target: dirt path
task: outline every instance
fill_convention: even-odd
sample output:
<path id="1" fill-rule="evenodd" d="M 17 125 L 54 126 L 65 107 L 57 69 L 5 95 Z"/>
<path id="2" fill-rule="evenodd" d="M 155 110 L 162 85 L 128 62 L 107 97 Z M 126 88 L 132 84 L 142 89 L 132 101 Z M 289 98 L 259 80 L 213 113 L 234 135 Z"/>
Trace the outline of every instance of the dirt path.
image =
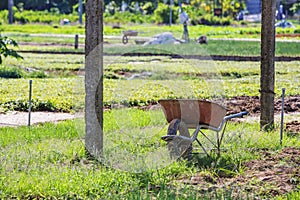
<path id="1" fill-rule="evenodd" d="M 65 113 L 45 112 L 32 112 L 31 115 L 31 124 L 43 123 L 48 122 L 53 122 L 70 119 L 74 119 L 75 115 L 69 113 Z M 17 126 L 28 125 L 28 113 L 26 112 L 17 112 L 13 111 L 15 112 L 8 112 L 4 114 L 0 114 L 0 126 Z"/>

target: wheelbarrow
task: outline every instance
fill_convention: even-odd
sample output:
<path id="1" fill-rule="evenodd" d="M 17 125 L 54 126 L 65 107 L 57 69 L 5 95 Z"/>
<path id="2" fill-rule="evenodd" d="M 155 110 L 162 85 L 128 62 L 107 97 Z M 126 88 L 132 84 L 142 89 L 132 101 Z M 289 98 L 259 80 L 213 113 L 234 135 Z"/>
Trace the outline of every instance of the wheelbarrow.
<path id="1" fill-rule="evenodd" d="M 138 31 L 128 30 L 127 31 L 123 31 L 123 35 L 122 40 L 123 44 L 127 44 L 128 42 L 129 35 L 130 36 L 137 36 L 138 35 Z"/>
<path id="2" fill-rule="evenodd" d="M 219 104 L 204 100 L 181 99 L 171 100 L 163 99 L 158 101 L 162 108 L 167 121 L 169 124 L 168 131 L 167 135 L 163 136 L 162 139 L 167 142 L 168 142 L 168 146 L 174 147 L 174 144 L 176 144 L 176 150 L 168 148 L 173 153 L 172 157 L 179 157 L 183 156 L 188 158 L 191 154 L 193 142 L 197 142 L 206 154 L 209 156 L 208 151 L 202 144 L 198 138 L 199 133 L 210 142 L 217 151 L 218 155 L 220 155 L 221 145 L 224 135 L 226 128 L 227 122 L 231 119 L 239 117 L 242 117 L 248 113 L 246 112 L 242 112 L 226 116 L 227 109 Z M 209 135 L 204 130 L 204 129 L 208 129 L 215 133 L 215 138 L 214 140 L 207 136 Z M 192 135 L 190 136 L 188 129 L 195 129 Z M 176 135 L 178 130 L 180 131 L 180 135 Z"/>

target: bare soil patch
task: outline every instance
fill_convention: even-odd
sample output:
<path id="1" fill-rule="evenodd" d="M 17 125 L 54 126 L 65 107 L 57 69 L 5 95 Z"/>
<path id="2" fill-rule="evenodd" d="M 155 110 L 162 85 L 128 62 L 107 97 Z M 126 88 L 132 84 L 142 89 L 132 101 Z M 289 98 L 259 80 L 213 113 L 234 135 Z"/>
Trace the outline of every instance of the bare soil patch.
<path id="1" fill-rule="evenodd" d="M 239 96 L 241 97 L 236 97 L 229 99 L 226 101 L 228 109 L 229 109 L 229 113 L 234 113 L 244 111 L 250 112 L 248 113 L 253 114 L 259 114 L 260 112 L 260 100 L 258 96 Z M 297 96 L 293 96 L 285 97 L 284 103 L 284 107 L 285 113 L 300 112 L 300 95 L 295 95 Z M 278 113 L 281 111 L 282 104 L 282 100 L 280 99 L 275 99 L 275 112 Z"/>
<path id="2" fill-rule="evenodd" d="M 249 96 L 239 96 L 241 97 L 236 97 L 226 100 L 226 104 L 229 110 L 229 114 L 238 113 L 236 112 L 246 111 L 252 116 L 258 116 L 260 113 L 260 100 L 258 96 L 251 97 Z M 284 102 L 284 110 L 285 114 L 287 114 L 300 113 L 300 95 L 295 95 L 297 96 L 293 96 L 285 97 Z M 287 123 L 286 124 L 286 131 L 290 132 L 291 134 L 295 134 L 300 133 L 300 122 L 296 121 L 291 121 Z M 279 99 L 275 99 L 275 114 L 280 114 L 282 107 L 282 100 L 281 98 Z"/>
<path id="3" fill-rule="evenodd" d="M 300 122 L 296 120 L 297 121 L 293 121 L 286 124 L 286 131 L 287 131 L 289 135 L 295 135 L 300 134 Z"/>
<path id="4" fill-rule="evenodd" d="M 225 190 L 229 187 L 232 195 L 238 199 L 246 197 L 252 197 L 249 199 L 261 199 L 261 197 L 273 197 L 279 195 L 285 194 L 299 188 L 300 180 L 300 148 L 284 148 L 281 152 L 267 151 L 261 151 L 261 159 L 257 160 L 254 160 L 244 163 L 243 166 L 245 168 L 244 173 L 235 177 L 231 178 L 219 176 L 214 176 L 203 173 L 201 174 L 197 174 L 191 177 L 186 177 L 179 180 L 182 184 L 193 185 L 203 192 L 211 192 L 217 190 Z"/>
<path id="5" fill-rule="evenodd" d="M 48 122 L 53 122 L 70 119 L 74 119 L 74 114 L 66 113 L 45 112 L 44 112 L 32 112 L 31 115 L 31 124 L 43 123 Z M 28 113 L 26 112 L 17 112 L 13 111 L 15 112 L 9 112 L 2 114 L 0 114 L 0 126 L 17 126 L 28 125 Z"/>

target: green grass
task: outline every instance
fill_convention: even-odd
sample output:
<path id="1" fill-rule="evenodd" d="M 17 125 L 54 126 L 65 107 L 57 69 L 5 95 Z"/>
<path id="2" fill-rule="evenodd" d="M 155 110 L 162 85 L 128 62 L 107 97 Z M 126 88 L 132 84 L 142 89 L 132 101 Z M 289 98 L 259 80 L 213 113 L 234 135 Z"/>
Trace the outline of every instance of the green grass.
<path id="1" fill-rule="evenodd" d="M 66 121 L 55 124 L 47 123 L 34 126 L 30 128 L 25 127 L 11 128 L 0 128 L 0 158 L 2 164 L 0 168 L 0 198 L 74 198 L 137 199 L 150 199 L 154 198 L 171 199 L 193 198 L 210 199 L 211 195 L 216 195 L 216 199 L 221 199 L 226 195 L 229 199 L 233 194 L 227 189 L 211 193 L 201 192 L 195 187 L 178 183 L 177 180 L 194 175 L 196 173 L 204 173 L 216 178 L 225 172 L 235 176 L 243 174 L 241 163 L 260 157 L 257 151 L 247 151 L 243 149 L 266 148 L 274 150 L 280 150 L 278 131 L 267 133 L 258 132 L 259 127 L 258 123 L 230 123 L 226 133 L 227 136 L 223 146 L 231 150 L 222 153 L 220 159 L 194 156 L 194 162 L 190 163 L 184 161 L 172 162 L 158 169 L 150 168 L 140 173 L 126 172 L 120 165 L 113 168 L 88 159 L 85 154 L 84 141 L 83 123 L 80 119 L 73 121 Z M 149 151 L 155 151 L 158 147 L 166 148 L 165 143 L 160 140 L 160 136 L 165 135 L 166 131 L 166 122 L 162 116 L 162 111 L 143 111 L 135 109 L 128 110 L 114 110 L 104 113 L 104 134 L 106 139 L 111 146 L 105 146 L 105 148 L 112 149 L 117 148 L 120 152 L 129 149 L 136 153 L 124 155 L 116 154 L 109 158 L 111 162 L 116 158 L 127 159 L 126 163 L 129 167 L 131 156 Z M 283 142 L 284 146 L 300 146 L 299 138 L 286 136 Z M 298 192 L 295 192 L 277 199 L 287 198 L 296 199 Z M 120 139 L 116 140 L 116 135 L 121 132 Z M 136 129 L 145 134 L 137 135 Z M 143 161 L 135 160 L 136 165 Z"/>
<path id="2" fill-rule="evenodd" d="M 162 98 L 191 98 L 210 99 L 216 97 L 220 97 L 227 98 L 237 96 L 259 96 L 259 78 L 248 78 L 232 80 L 153 80 L 134 80 L 130 81 L 126 80 L 104 80 L 104 105 L 109 106 L 115 104 L 124 104 L 130 106 L 143 106 Z M 59 111 L 70 112 L 77 107 L 82 107 L 84 103 L 83 79 L 67 78 L 54 78 L 50 79 L 33 79 L 33 105 L 32 109 L 36 111 Z M 2 109 L 7 110 L 26 110 L 28 98 L 28 79 L 1 79 L 1 93 L 0 104 Z M 276 82 L 276 96 L 279 97 L 281 93 L 281 88 L 285 86 L 287 95 L 294 95 L 299 94 L 299 86 L 296 81 L 300 79 L 288 80 L 283 79 Z"/>
<path id="3" fill-rule="evenodd" d="M 25 127 L 0 127 L 0 199 L 36 199 L 40 198 L 67 199 L 212 199 L 235 199 L 233 188 L 226 188 L 211 192 L 205 191 L 196 186 L 181 183 L 179 180 L 188 179 L 196 174 L 203 174 L 214 179 L 225 176 L 233 177 L 243 175 L 245 170 L 242 164 L 248 161 L 261 158 L 258 149 L 268 149 L 273 152 L 278 152 L 284 147 L 300 147 L 299 135 L 292 136 L 284 133 L 283 147 L 279 145 L 278 123 L 274 124 L 277 130 L 267 133 L 260 132 L 257 121 L 238 123 L 229 123 L 222 146 L 227 149 L 218 159 L 213 153 L 211 158 L 195 154 L 191 162 L 183 161 L 172 162 L 165 157 L 168 153 L 165 143 L 159 138 L 167 133 L 167 125 L 162 110 L 146 111 L 132 108 L 126 109 L 114 109 L 104 112 L 104 156 L 109 162 L 101 163 L 91 159 L 85 154 L 84 139 L 85 135 L 84 122 L 80 119 L 55 123 L 48 123 Z M 167 56 L 147 57 L 105 56 L 104 61 L 104 70 L 106 78 L 115 75 L 120 79 L 104 79 L 104 105 L 115 107 L 119 104 L 130 106 L 141 106 L 162 98 L 200 98 L 229 97 L 245 95 L 254 96 L 259 95 L 259 82 L 260 66 L 259 62 L 221 62 L 180 59 L 173 59 Z M 12 67 L 19 69 L 28 68 L 47 72 L 48 76 L 44 79 L 33 78 L 33 110 L 40 110 L 74 112 L 77 107 L 82 108 L 84 101 L 84 87 L 82 74 L 79 70 L 84 68 L 84 55 L 31 54 L 21 53 L 25 60 L 19 61 L 7 57 L 3 63 L 3 68 Z M 208 55 L 215 54 L 236 55 L 259 55 L 259 44 L 255 42 L 231 42 L 209 41 L 209 46 L 187 44 L 179 46 L 155 47 L 147 48 L 153 51 L 170 52 L 174 50 L 181 55 L 187 54 Z M 0 112 L 10 110 L 27 110 L 29 78 L 18 79 L 0 79 Z M 280 97 L 282 87 L 286 88 L 286 95 L 299 95 L 300 79 L 299 62 L 276 62 L 276 97 Z M 30 31 L 38 33 L 42 29 L 50 33 L 65 34 L 83 33 L 83 28 L 66 26 L 55 28 L 48 26 L 5 26 L 1 27 L 7 32 L 11 32 L 24 41 L 30 41 L 25 35 L 17 35 L 22 32 L 27 35 Z M 299 49 L 296 43 L 277 43 L 277 55 L 299 56 Z M 239 37 L 232 33 L 233 27 L 227 30 L 222 27 L 197 27 L 204 33 L 212 35 L 216 32 L 214 36 Z M 141 28 L 141 35 L 147 36 L 159 31 L 175 30 L 180 37 L 181 26 L 147 28 L 133 25 L 132 29 Z M 119 73 L 121 71 L 132 74 L 145 72 L 151 72 L 152 76 L 146 79 L 129 80 Z M 106 52 L 126 53 L 142 49 L 126 45 L 121 48 L 105 48 Z M 71 47 L 36 47 L 36 50 L 70 51 Z M 299 191 L 295 191 L 275 198 L 279 199 L 299 199 Z M 262 195 L 257 190 L 245 193 L 251 197 L 270 198 Z M 119 35 L 121 30 L 114 30 L 107 25 L 104 30 L 111 35 Z M 65 43 L 64 39 L 57 40 L 53 37 L 49 37 L 49 42 Z M 21 50 L 33 50 L 32 46 L 21 46 Z M 37 37 L 33 41 L 46 43 L 45 39 Z M 210 147 L 208 142 L 202 141 L 205 146 Z M 66 39 L 66 43 L 72 43 L 71 39 Z M 166 163 L 158 162 L 166 158 Z M 246 198 L 242 192 L 240 198 Z M 291 119 L 286 115 L 286 121 Z M 196 31 L 191 34 L 200 34 Z"/>
<path id="4" fill-rule="evenodd" d="M 260 62 L 245 62 L 223 61 L 218 61 L 208 60 L 204 61 L 191 59 L 185 59 L 181 58 L 177 59 L 173 59 L 168 56 L 125 56 L 119 55 L 121 56 L 104 56 L 104 68 L 105 72 L 112 72 L 116 73 L 120 71 L 135 73 L 139 73 L 147 71 L 159 75 L 163 75 L 167 78 L 172 78 L 171 75 L 188 76 L 208 77 L 213 75 L 225 78 L 227 77 L 238 78 L 250 76 L 257 76 L 260 72 Z M 9 57 L 3 60 L 3 66 L 10 67 L 17 67 L 25 69 L 27 68 L 31 69 L 48 71 L 50 74 L 54 72 L 54 76 L 58 77 L 60 76 L 59 72 L 73 72 L 73 75 L 79 71 L 84 69 L 84 55 L 69 54 L 65 55 L 61 54 L 43 54 L 21 53 L 25 60 L 19 60 Z M 299 61 L 295 61 L 291 62 L 276 62 L 276 72 L 278 76 L 289 75 L 295 75 L 299 73 Z"/>
<path id="5" fill-rule="evenodd" d="M 70 70 L 75 72 L 81 69 L 84 69 L 84 55 L 80 55 L 72 54 L 68 55 L 58 54 L 37 54 L 25 53 L 21 53 L 22 56 L 25 56 L 23 60 L 19 60 L 12 58 L 8 57 L 3 61 L 3 65 L 7 66 L 16 67 L 26 68 L 40 70 L 51 71 Z"/>
<path id="6" fill-rule="evenodd" d="M 207 35 L 207 36 L 219 38 L 219 37 L 238 38 L 244 37 L 249 38 L 260 38 L 260 26 L 259 24 L 255 26 L 205 26 L 201 25 L 195 26 L 188 26 L 190 38 L 197 38 L 201 35 Z M 76 25 L 77 26 L 57 26 L 38 24 L 13 25 L 3 24 L 1 27 L 1 32 L 6 33 L 24 33 L 28 34 L 33 33 L 65 34 L 84 34 L 84 27 Z M 120 36 L 124 30 L 136 30 L 139 32 L 139 36 L 152 36 L 158 33 L 165 32 L 171 32 L 177 37 L 181 37 L 183 28 L 182 25 L 176 24 L 171 26 L 165 25 L 155 25 L 151 24 L 139 25 L 121 25 L 121 29 L 113 29 L 111 24 L 104 24 L 104 35 L 116 35 Z M 293 33 L 295 29 L 290 29 L 277 29 L 277 33 Z M 295 24 L 297 29 L 300 25 Z"/>
<path id="7" fill-rule="evenodd" d="M 58 34 L 83 34 L 86 32 L 85 31 L 84 27 L 80 26 L 57 26 L 41 24 L 28 24 L 22 25 L 14 24 L 10 25 L 6 24 L 7 25 L 3 24 L 2 26 L 1 24 L 1 33 L 10 33 L 17 34 L 24 33 L 28 34 L 37 33 Z"/>
<path id="8" fill-rule="evenodd" d="M 110 106 L 116 103 L 131 106 L 141 105 L 146 105 L 161 98 L 205 98 L 210 99 L 216 97 L 221 97 L 225 98 L 244 95 L 251 96 L 259 96 L 259 82 L 260 66 L 258 62 L 198 61 L 200 60 L 171 59 L 168 57 L 129 57 L 123 56 L 117 57 L 106 56 L 104 62 L 104 105 Z M 82 107 L 84 102 L 84 91 L 82 73 L 81 71 L 84 65 L 83 55 L 70 55 L 32 54 L 21 54 L 26 59 L 19 61 L 12 58 L 5 59 L 3 65 L 8 67 L 25 69 L 27 68 L 46 72 L 48 78 L 42 79 L 33 79 L 33 110 L 42 110 L 71 112 L 74 108 L 78 106 Z M 13 110 L 26 110 L 28 105 L 28 86 L 29 78 L 25 79 L 0 79 L 1 96 L 0 97 L 0 106 L 2 111 Z M 276 83 L 275 87 L 276 97 L 280 97 L 281 92 L 281 88 L 286 87 L 286 95 L 295 95 L 299 94 L 299 62 L 276 62 Z M 150 72 L 151 76 L 147 78 L 127 80 L 132 74 Z M 125 76 L 118 74 L 122 71 L 130 74 Z M 112 77 L 120 79 L 108 79 Z"/>
<path id="9" fill-rule="evenodd" d="M 211 40 L 213 41 L 208 41 L 208 45 L 200 45 L 193 42 L 188 44 L 174 45 L 162 45 L 140 46 L 133 45 L 129 46 L 125 46 L 121 48 L 119 46 L 115 47 L 108 47 L 104 48 L 104 53 L 117 53 L 121 54 L 128 53 L 155 53 L 176 54 L 184 56 L 185 55 L 200 55 L 204 56 L 215 55 L 224 55 L 247 56 L 260 56 L 260 42 L 245 41 L 241 41 Z M 298 47 L 298 43 L 284 42 L 276 42 L 276 55 L 279 56 L 281 55 L 298 56 L 300 55 L 300 51 Z"/>
<path id="10" fill-rule="evenodd" d="M 165 54 L 176 54 L 180 56 L 191 55 L 207 56 L 214 55 L 237 56 L 260 56 L 260 42 L 252 41 L 241 41 L 219 40 L 209 40 L 207 45 L 200 45 L 195 42 L 192 42 L 188 44 L 174 45 L 157 45 L 143 46 L 131 44 L 132 45 L 108 45 L 104 44 L 104 53 L 111 54 L 140 53 Z M 46 46 L 26 45 L 22 45 L 14 50 L 33 51 L 46 51 L 55 53 L 56 52 L 73 52 L 78 53 L 76 52 L 84 53 L 84 47 L 79 47 L 78 49 L 74 49 L 73 42 L 69 45 L 52 45 Z M 276 43 L 276 56 L 300 56 L 300 51 L 298 47 L 299 43 L 293 42 L 286 42 L 282 41 Z M 115 41 L 111 43 L 117 43 Z M 119 43 L 122 41 L 120 39 Z"/>
<path id="11" fill-rule="evenodd" d="M 18 34 L 14 33 L 6 33 L 2 35 L 4 35 L 8 36 L 19 42 L 28 42 L 46 44 L 54 44 L 58 45 L 60 44 L 64 45 L 68 44 L 70 45 L 74 45 L 75 38 L 75 34 L 73 35 L 69 34 L 59 35 L 51 35 L 51 34 L 46 36 L 42 35 L 23 34 L 21 33 Z M 84 44 L 85 40 L 85 38 L 79 36 L 79 44 Z"/>

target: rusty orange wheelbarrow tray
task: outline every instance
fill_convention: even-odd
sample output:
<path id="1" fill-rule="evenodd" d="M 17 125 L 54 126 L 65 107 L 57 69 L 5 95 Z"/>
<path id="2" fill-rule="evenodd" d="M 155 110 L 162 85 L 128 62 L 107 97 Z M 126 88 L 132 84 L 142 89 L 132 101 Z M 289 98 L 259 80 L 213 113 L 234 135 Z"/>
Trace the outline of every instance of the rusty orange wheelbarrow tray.
<path id="1" fill-rule="evenodd" d="M 202 143 L 197 139 L 199 131 L 217 150 L 218 155 L 220 155 L 220 149 L 222 141 L 226 128 L 227 122 L 231 119 L 239 117 L 242 117 L 248 113 L 246 112 L 242 112 L 226 116 L 227 112 L 226 108 L 216 103 L 205 100 L 183 99 L 172 99 L 174 100 L 166 99 L 162 99 L 157 102 L 162 106 L 164 114 L 168 123 L 175 119 L 178 119 L 184 122 L 189 129 L 195 129 L 195 130 L 190 138 L 184 136 L 176 135 L 167 135 L 162 137 L 163 140 L 168 141 L 173 139 L 176 137 L 193 143 L 195 140 L 209 157 L 209 155 Z M 201 130 L 208 129 L 214 131 L 216 134 L 216 141 L 214 141 L 208 137 L 206 133 Z"/>

